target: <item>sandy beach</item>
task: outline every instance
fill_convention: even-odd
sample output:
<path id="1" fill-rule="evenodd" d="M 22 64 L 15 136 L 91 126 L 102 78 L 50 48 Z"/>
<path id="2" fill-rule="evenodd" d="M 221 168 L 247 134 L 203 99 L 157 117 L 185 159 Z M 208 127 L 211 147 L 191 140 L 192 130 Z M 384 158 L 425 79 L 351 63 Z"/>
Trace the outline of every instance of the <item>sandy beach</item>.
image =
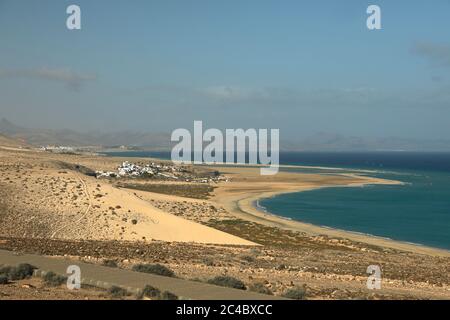
<path id="1" fill-rule="evenodd" d="M 263 199 L 287 193 L 299 192 L 328 187 L 361 187 L 365 185 L 388 184 L 394 185 L 403 183 L 399 181 L 382 179 L 350 173 L 322 176 L 315 174 L 289 173 L 281 172 L 269 182 L 265 177 L 259 175 L 259 170 L 252 168 L 241 168 L 217 167 L 229 173 L 235 183 L 224 185 L 216 189 L 215 196 L 213 200 L 222 205 L 239 218 L 268 226 L 303 232 L 310 235 L 324 235 L 337 238 L 344 238 L 373 245 L 418 253 L 449 257 L 450 252 L 446 250 L 398 241 L 379 237 L 314 225 L 281 217 L 264 211 L 257 207 L 257 201 Z M 295 168 L 293 165 L 288 167 Z"/>

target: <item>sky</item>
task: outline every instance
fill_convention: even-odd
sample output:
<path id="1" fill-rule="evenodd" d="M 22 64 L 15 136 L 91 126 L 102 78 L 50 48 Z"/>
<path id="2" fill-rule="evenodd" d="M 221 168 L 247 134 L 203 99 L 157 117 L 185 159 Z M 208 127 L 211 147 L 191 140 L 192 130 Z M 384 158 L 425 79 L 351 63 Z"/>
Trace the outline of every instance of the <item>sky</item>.
<path id="1" fill-rule="evenodd" d="M 36 128 L 114 131 L 124 130 L 154 132 L 170 132 L 177 128 L 193 128 L 193 120 L 202 120 L 206 128 L 280 128 L 281 139 L 294 139 L 322 132 L 362 137 L 393 137 L 417 139 L 446 139 L 450 137 L 450 0 L 416 1 L 349 0 L 343 1 L 194 0 L 126 1 L 0 0 L 0 116 L 21 125 Z M 66 25 L 66 7 L 74 3 L 81 8 L 81 30 L 67 30 Z M 371 3 L 381 7 L 382 30 L 369 30 L 366 26 L 367 8 Z"/>

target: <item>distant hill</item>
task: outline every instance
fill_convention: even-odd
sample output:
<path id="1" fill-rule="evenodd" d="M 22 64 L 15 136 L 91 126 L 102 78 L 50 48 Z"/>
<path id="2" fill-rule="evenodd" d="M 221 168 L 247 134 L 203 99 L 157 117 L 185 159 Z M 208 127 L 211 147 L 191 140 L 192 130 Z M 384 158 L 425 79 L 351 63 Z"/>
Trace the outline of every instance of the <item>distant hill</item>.
<path id="1" fill-rule="evenodd" d="M 0 134 L 0 147 L 4 147 L 21 148 L 27 148 L 32 147 L 24 141 L 20 139 L 16 139 Z"/>
<path id="2" fill-rule="evenodd" d="M 366 138 L 350 136 L 346 136 L 337 134 L 321 132 L 295 141 L 285 141 L 281 142 L 281 148 L 285 151 L 373 151 L 450 151 L 450 140 L 438 139 L 434 140 L 428 139 L 407 139 L 394 137 L 378 138 Z"/>
<path id="3" fill-rule="evenodd" d="M 12 135 L 20 133 L 26 130 L 26 129 L 16 125 L 12 123 L 8 120 L 6 118 L 2 118 L 0 121 L 0 133 L 10 135 Z"/>
<path id="4" fill-rule="evenodd" d="M 171 149 L 173 145 L 170 140 L 170 133 L 135 132 L 129 131 L 108 133 L 96 132 L 90 132 L 82 133 L 71 130 L 32 129 L 19 126 L 4 118 L 0 122 L 0 133 L 13 139 L 37 146 L 54 145 L 77 146 L 92 146 L 105 147 L 132 146 L 150 150 L 158 150 L 163 151 Z M 441 139 L 431 140 L 406 139 L 393 137 L 383 138 L 365 138 L 323 132 L 305 137 L 299 137 L 295 140 L 280 139 L 280 149 L 284 151 L 450 151 L 450 140 Z"/>
<path id="5" fill-rule="evenodd" d="M 131 146 L 146 147 L 157 150 L 166 150 L 170 149 L 170 135 L 162 133 L 128 132 L 103 133 L 99 132 L 92 132 L 82 133 L 70 130 L 35 129 L 22 127 L 15 124 L 4 118 L 0 120 L 0 134 L 15 138 L 36 146 L 54 145 L 79 146 L 117 146 L 124 145 Z"/>

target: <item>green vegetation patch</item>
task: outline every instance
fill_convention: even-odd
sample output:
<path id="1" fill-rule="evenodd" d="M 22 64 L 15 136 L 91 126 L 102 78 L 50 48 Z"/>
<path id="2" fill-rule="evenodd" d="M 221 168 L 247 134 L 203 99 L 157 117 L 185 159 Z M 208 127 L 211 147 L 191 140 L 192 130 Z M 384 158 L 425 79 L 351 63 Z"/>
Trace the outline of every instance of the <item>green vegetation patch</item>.
<path id="1" fill-rule="evenodd" d="M 35 269 L 37 269 L 37 268 L 29 264 L 23 263 L 25 264 L 20 264 L 14 267 L 9 266 L 5 266 L 0 268 L 0 275 L 7 277 L 7 279 L 12 281 L 25 279 L 31 277 L 33 274 Z"/>
<path id="2" fill-rule="evenodd" d="M 161 300 L 178 300 L 178 296 L 174 294 L 173 293 L 168 291 L 164 291 L 161 295 Z"/>
<path id="3" fill-rule="evenodd" d="M 0 275 L 0 285 L 8 284 L 9 281 L 7 276 L 5 275 Z"/>
<path id="4" fill-rule="evenodd" d="M 170 269 L 160 264 L 137 264 L 132 267 L 132 271 L 147 273 L 154 274 L 162 276 L 170 277 L 174 277 L 175 273 Z"/>
<path id="5" fill-rule="evenodd" d="M 161 298 L 161 294 L 160 290 L 149 285 L 146 285 L 142 291 L 139 297 L 140 298 L 148 298 L 156 300 Z"/>
<path id="6" fill-rule="evenodd" d="M 262 283 L 254 283 L 249 286 L 249 290 L 254 292 L 269 295 L 273 295 L 272 291 L 268 288 Z"/>
<path id="7" fill-rule="evenodd" d="M 247 289 L 246 288 L 245 284 L 240 280 L 230 276 L 218 276 L 214 278 L 207 281 L 209 282 L 207 283 L 220 286 L 233 288 L 243 290 Z"/>
<path id="8" fill-rule="evenodd" d="M 118 286 L 113 286 L 108 289 L 108 293 L 111 297 L 116 298 L 121 298 L 129 295 L 128 291 Z"/>
<path id="9" fill-rule="evenodd" d="M 206 184 L 156 184 L 146 183 L 148 184 L 119 183 L 118 187 L 150 192 L 191 198 L 205 200 L 210 198 L 211 194 L 214 190 L 214 187 Z"/>
<path id="10" fill-rule="evenodd" d="M 299 300 L 303 300 L 306 299 L 306 289 L 302 287 L 296 287 L 294 288 L 289 289 L 285 292 L 284 292 L 282 296 L 289 299 Z"/>
<path id="11" fill-rule="evenodd" d="M 61 285 L 67 281 L 67 277 L 60 275 L 50 271 L 51 272 L 47 272 L 44 276 L 43 279 L 46 285 L 56 287 Z"/>

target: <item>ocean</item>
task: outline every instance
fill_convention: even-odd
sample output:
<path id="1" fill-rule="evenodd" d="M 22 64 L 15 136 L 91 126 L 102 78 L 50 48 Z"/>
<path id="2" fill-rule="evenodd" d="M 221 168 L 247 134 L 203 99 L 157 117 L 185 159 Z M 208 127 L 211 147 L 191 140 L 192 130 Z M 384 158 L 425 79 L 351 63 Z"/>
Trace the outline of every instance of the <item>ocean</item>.
<path id="1" fill-rule="evenodd" d="M 405 184 L 392 186 L 376 185 L 360 187 L 334 187 L 281 195 L 259 201 L 258 205 L 263 209 L 273 214 L 291 219 L 318 225 L 377 236 L 450 250 L 450 153 L 388 152 L 291 152 L 280 154 L 280 164 L 293 165 L 344 168 L 348 170 L 371 170 L 368 175 L 401 181 Z M 113 155 L 168 158 L 169 153 L 159 152 L 108 153 Z M 327 170 L 314 168 L 303 168 L 301 169 L 282 169 L 291 171 L 333 173 L 334 169 Z"/>

